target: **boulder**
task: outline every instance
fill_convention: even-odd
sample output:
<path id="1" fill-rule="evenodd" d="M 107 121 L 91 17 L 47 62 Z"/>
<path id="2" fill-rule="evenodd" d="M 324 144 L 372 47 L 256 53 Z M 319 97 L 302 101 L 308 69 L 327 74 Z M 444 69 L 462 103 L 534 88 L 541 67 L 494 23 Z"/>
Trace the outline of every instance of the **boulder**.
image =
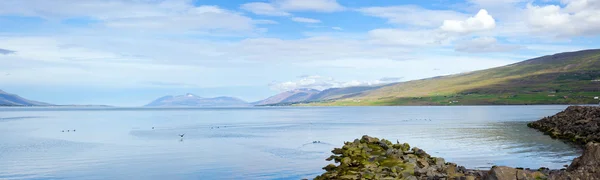
<path id="1" fill-rule="evenodd" d="M 568 166 L 567 170 L 570 171 L 576 170 L 581 168 L 590 167 L 600 167 L 600 143 L 588 143 L 585 148 L 585 150 L 582 155 L 582 156 L 579 157 L 574 159 L 570 166 Z"/>
<path id="2" fill-rule="evenodd" d="M 516 180 L 517 174 L 517 169 L 509 167 L 503 166 L 495 166 L 490 170 L 486 180 Z"/>
<path id="3" fill-rule="evenodd" d="M 570 179 L 593 180 L 600 180 L 600 143 L 588 143 L 585 147 L 583 154 L 579 157 L 575 159 L 567 169 L 566 171 L 562 171 L 551 173 L 549 179 L 553 180 Z"/>

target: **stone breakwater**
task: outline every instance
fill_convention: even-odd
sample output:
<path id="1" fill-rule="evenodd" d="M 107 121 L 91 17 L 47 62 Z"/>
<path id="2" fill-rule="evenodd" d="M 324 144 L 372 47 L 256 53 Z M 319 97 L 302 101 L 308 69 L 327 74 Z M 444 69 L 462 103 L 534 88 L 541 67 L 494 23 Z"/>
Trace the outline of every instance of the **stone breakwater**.
<path id="1" fill-rule="evenodd" d="M 336 164 L 330 164 L 323 168 L 326 172 L 314 179 L 318 180 L 333 179 L 347 180 L 362 179 L 395 179 L 418 180 L 531 180 L 543 179 L 558 180 L 567 179 L 596 180 L 600 180 L 600 144 L 590 143 L 586 146 L 584 153 L 581 157 L 575 159 L 571 165 L 566 169 L 562 170 L 550 170 L 545 168 L 541 168 L 537 170 L 525 169 L 519 169 L 502 166 L 493 167 L 489 170 L 471 170 L 453 163 L 447 162 L 442 158 L 436 157 L 432 157 L 423 150 L 415 147 L 411 148 L 409 144 L 398 142 L 394 144 L 388 140 L 371 137 L 365 135 L 361 138 L 357 139 L 352 142 L 346 142 L 342 148 L 336 148 L 332 151 L 333 155 L 326 159 L 329 161 L 334 161 Z"/>
<path id="2" fill-rule="evenodd" d="M 534 128 L 547 134 L 554 138 L 561 139 L 584 145 L 589 142 L 600 142 L 600 107 L 594 106 L 571 106 L 563 111 L 553 116 L 546 117 L 540 120 L 528 124 L 528 127 Z"/>

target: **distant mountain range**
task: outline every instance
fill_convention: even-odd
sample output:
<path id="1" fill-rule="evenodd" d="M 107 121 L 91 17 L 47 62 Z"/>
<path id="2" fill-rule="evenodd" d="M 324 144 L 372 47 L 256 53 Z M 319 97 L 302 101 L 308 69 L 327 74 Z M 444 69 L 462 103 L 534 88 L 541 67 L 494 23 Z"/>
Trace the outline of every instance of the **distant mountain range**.
<path id="1" fill-rule="evenodd" d="M 144 106 L 149 107 L 239 107 L 252 106 L 247 102 L 238 98 L 230 97 L 225 97 L 205 98 L 189 93 L 185 95 L 173 96 L 165 96 L 157 99 L 150 103 Z"/>
<path id="2" fill-rule="evenodd" d="M 34 101 L 26 99 L 14 94 L 10 94 L 1 90 L 0 91 L 0 106 L 49 106 L 53 104 Z"/>
<path id="3" fill-rule="evenodd" d="M 264 100 L 252 103 L 252 104 L 257 105 L 270 105 L 284 103 L 291 103 L 307 101 L 308 100 L 313 96 L 321 92 L 321 91 L 313 89 L 295 89 L 297 90 L 286 91 L 270 97 Z"/>
<path id="4" fill-rule="evenodd" d="M 252 104 L 261 106 L 264 105 L 286 105 L 299 103 L 318 102 L 351 97 L 358 95 L 362 92 L 375 89 L 382 87 L 383 86 L 354 86 L 356 87 L 334 88 L 326 89 L 322 91 L 317 90 L 313 89 L 305 89 L 307 88 L 293 90 L 284 92 L 270 97 L 264 100 L 253 103 Z"/>

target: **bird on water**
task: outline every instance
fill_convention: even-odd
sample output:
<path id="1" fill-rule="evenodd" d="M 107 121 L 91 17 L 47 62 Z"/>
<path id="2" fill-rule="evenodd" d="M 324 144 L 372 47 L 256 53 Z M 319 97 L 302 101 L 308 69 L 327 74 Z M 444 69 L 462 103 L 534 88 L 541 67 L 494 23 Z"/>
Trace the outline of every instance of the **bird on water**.
<path id="1" fill-rule="evenodd" d="M 180 137 L 183 138 L 185 134 L 186 133 L 182 134 L 179 134 Z"/>

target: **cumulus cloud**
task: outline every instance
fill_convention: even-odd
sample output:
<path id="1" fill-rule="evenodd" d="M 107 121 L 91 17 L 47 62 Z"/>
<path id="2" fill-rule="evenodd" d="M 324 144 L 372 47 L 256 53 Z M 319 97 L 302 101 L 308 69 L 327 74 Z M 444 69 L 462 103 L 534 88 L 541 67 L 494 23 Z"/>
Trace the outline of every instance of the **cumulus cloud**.
<path id="1" fill-rule="evenodd" d="M 561 2 L 566 6 L 562 7 L 557 5 L 548 5 L 540 6 L 529 4 L 527 5 L 526 10 L 527 23 L 535 32 L 553 34 L 562 37 L 585 36 L 592 36 L 600 34 L 600 7 L 600 1 L 594 0 L 562 0 Z"/>
<path id="2" fill-rule="evenodd" d="M 474 32 L 490 30 L 495 28 L 496 26 L 495 20 L 485 9 L 481 9 L 474 17 L 471 17 L 463 21 L 461 20 L 445 20 L 440 28 L 442 30 L 448 32 L 465 34 Z"/>
<path id="3" fill-rule="evenodd" d="M 294 17 L 290 20 L 297 22 L 306 23 L 321 23 L 321 21 L 317 19 L 306 18 L 302 17 Z"/>
<path id="4" fill-rule="evenodd" d="M 331 77 L 325 77 L 317 75 L 306 75 L 298 77 L 301 79 L 295 81 L 279 82 L 273 82 L 268 85 L 273 89 L 280 91 L 287 91 L 297 89 L 305 88 L 321 90 L 332 88 L 339 88 L 357 86 L 371 86 L 378 85 L 395 82 L 399 81 L 401 78 L 386 77 L 379 80 L 369 81 L 360 81 L 356 80 L 346 81 L 337 81 Z"/>
<path id="5" fill-rule="evenodd" d="M 5 49 L 0 48 L 0 54 L 5 55 L 12 54 L 16 52 L 11 50 Z"/>
<path id="6" fill-rule="evenodd" d="M 455 48 L 456 51 L 472 53 L 476 53 L 497 52 L 504 52 L 513 51 L 521 48 L 521 46 L 501 44 L 498 43 L 496 38 L 490 37 L 480 37 L 465 42 L 459 43 Z"/>
<path id="7" fill-rule="evenodd" d="M 400 24 L 413 25 L 427 27 L 438 27 L 445 20 L 461 20 L 467 18 L 467 15 L 459 12 L 448 10 L 435 10 L 425 9 L 421 7 L 412 5 L 408 5 L 406 6 L 373 7 L 361 8 L 357 10 L 366 15 L 378 17 L 388 19 L 388 22 L 394 24 Z"/>
<path id="8" fill-rule="evenodd" d="M 270 3 L 257 2 L 253 2 L 251 3 L 247 3 L 242 5 L 240 8 L 258 15 L 277 16 L 288 16 L 291 14 L 289 13 L 284 11 Z"/>

